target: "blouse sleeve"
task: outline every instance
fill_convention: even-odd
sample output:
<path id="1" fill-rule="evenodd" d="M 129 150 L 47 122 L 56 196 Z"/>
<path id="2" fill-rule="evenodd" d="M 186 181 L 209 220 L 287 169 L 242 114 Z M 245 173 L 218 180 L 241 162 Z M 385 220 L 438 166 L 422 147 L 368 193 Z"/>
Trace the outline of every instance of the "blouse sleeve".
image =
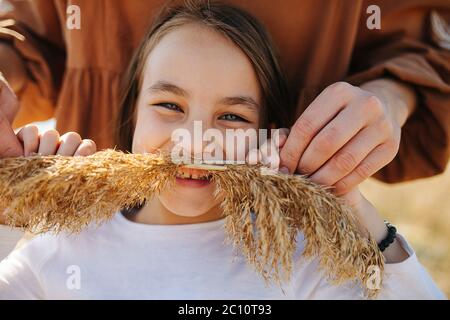
<path id="1" fill-rule="evenodd" d="M 422 299 L 446 299 L 445 295 L 439 289 L 423 266 L 419 262 L 415 253 L 404 238 L 400 235 L 398 235 L 398 240 L 409 256 L 405 261 L 398 263 L 385 265 L 385 271 L 382 288 L 380 291 L 379 299 Z"/>
<path id="2" fill-rule="evenodd" d="M 65 61 L 65 54 L 63 37 L 61 31 L 61 21 L 59 20 L 57 4 L 48 0 L 26 1 L 10 0 L 2 3 L 0 10 L 0 41 L 12 47 L 24 63 L 27 72 L 25 85 L 17 94 L 21 103 L 21 107 L 14 126 L 18 126 L 31 121 L 43 120 L 52 116 L 61 84 Z M 60 2 L 59 6 L 64 6 Z"/>
<path id="3" fill-rule="evenodd" d="M 360 85 L 365 82 L 382 77 L 389 77 L 410 85 L 415 89 L 418 101 L 417 108 L 409 118 L 402 129 L 402 136 L 399 152 L 393 161 L 376 173 L 374 177 L 386 182 L 400 182 L 434 175 L 445 171 L 450 155 L 450 1 L 434 1 L 433 6 L 416 1 L 380 2 L 381 30 L 368 30 L 365 23 L 361 25 L 350 71 L 347 81 L 355 85 Z"/>

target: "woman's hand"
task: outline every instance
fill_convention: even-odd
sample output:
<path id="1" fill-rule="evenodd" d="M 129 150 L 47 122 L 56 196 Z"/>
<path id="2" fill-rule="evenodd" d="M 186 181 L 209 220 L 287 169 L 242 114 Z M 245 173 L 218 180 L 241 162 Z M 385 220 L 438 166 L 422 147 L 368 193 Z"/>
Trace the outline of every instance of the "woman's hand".
<path id="1" fill-rule="evenodd" d="M 271 169 L 276 170 L 280 169 L 280 156 L 279 151 L 284 145 L 288 137 L 290 129 L 285 128 L 281 128 L 272 130 L 272 136 L 258 147 L 260 148 L 252 149 L 247 153 L 246 160 L 247 163 L 250 164 L 262 163 L 263 164 Z M 288 173 L 288 170 L 282 170 L 283 173 Z"/>
<path id="2" fill-rule="evenodd" d="M 15 135 L 12 127 L 12 123 L 19 108 L 19 101 L 7 81 L 0 72 L 0 159 L 2 158 L 18 156 L 22 154 L 23 150 L 20 143 Z"/>
<path id="3" fill-rule="evenodd" d="M 342 195 L 347 193 L 387 164 L 392 161 L 398 152 L 402 126 L 414 108 L 416 99 L 414 91 L 405 85 L 386 79 L 379 79 L 365 84 L 359 88 L 344 82 L 338 82 L 328 87 L 313 101 L 299 118 L 291 129 L 289 135 L 280 152 L 281 164 L 292 172 L 309 175 L 310 179 L 319 184 L 334 187 L 333 192 L 337 195 Z"/>
<path id="4" fill-rule="evenodd" d="M 69 132 L 61 136 L 59 134 L 56 130 L 51 130 L 47 131 L 42 134 L 39 133 L 37 126 L 33 125 L 26 125 L 17 133 L 17 137 L 23 146 L 24 156 L 29 156 L 33 154 L 50 155 L 79 156 L 87 156 L 96 152 L 96 145 L 94 141 L 87 139 L 82 139 L 78 133 L 73 132 Z"/>
<path id="5" fill-rule="evenodd" d="M 8 156 L 18 156 L 20 155 L 29 156 L 34 154 L 49 155 L 80 156 L 87 156 L 96 152 L 96 145 L 93 140 L 86 139 L 82 139 L 79 134 L 72 132 L 66 133 L 60 137 L 59 133 L 55 130 L 50 130 L 40 134 L 37 126 L 33 125 L 25 125 L 17 134 L 17 138 L 19 146 L 23 150 L 23 154 L 11 154 Z M 0 207 L 0 226 L 6 223 Z"/>
<path id="6" fill-rule="evenodd" d="M 386 238 L 388 231 L 384 221 L 377 210 L 361 193 L 357 187 L 340 196 L 354 211 L 360 232 L 368 238 L 369 236 L 379 243 Z M 288 129 L 283 128 L 278 130 L 278 136 L 268 140 L 258 149 L 253 149 L 248 152 L 246 159 L 247 163 L 252 164 L 261 163 L 272 169 L 277 169 L 279 164 L 280 158 L 278 152 L 286 143 L 289 133 Z M 408 253 L 403 249 L 397 239 L 383 252 L 387 263 L 397 263 L 403 261 L 409 257 Z M 284 170 L 280 169 L 283 173 L 289 173 Z"/>

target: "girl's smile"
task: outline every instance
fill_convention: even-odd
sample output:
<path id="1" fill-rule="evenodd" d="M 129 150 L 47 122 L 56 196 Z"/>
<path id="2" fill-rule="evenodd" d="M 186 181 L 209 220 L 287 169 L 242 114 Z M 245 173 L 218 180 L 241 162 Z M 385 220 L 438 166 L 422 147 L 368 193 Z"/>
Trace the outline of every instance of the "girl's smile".
<path id="1" fill-rule="evenodd" d="M 193 188 L 199 188 L 207 186 L 212 183 L 211 178 L 211 174 L 207 170 L 187 168 L 185 167 L 180 167 L 176 176 L 176 181 L 177 185 L 184 187 Z"/>
<path id="2" fill-rule="evenodd" d="M 176 177 L 176 181 L 178 185 L 191 188 L 199 188 L 207 186 L 211 184 L 211 181 L 208 179 L 200 179 L 188 178 L 184 178 Z"/>

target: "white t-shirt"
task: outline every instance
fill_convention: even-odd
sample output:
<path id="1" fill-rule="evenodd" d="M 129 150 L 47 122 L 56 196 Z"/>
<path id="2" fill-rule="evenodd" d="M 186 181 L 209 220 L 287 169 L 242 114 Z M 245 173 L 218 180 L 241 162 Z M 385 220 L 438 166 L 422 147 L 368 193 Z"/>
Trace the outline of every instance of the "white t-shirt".
<path id="1" fill-rule="evenodd" d="M 317 259 L 307 261 L 300 257 L 304 244 L 303 234 L 298 234 L 298 245 L 294 259 L 294 271 L 290 282 L 283 285 L 283 291 L 276 285 L 266 287 L 265 282 L 233 247 L 225 241 L 224 225 L 225 219 L 202 223 L 179 225 L 154 225 L 138 224 L 127 219 L 119 212 L 112 219 L 98 227 L 91 225 L 78 235 L 58 234 L 44 234 L 36 237 L 20 248 L 14 251 L 0 263 L 0 299 L 214 299 L 362 299 L 362 290 L 353 284 L 332 286 L 317 270 Z M 426 299 L 445 298 L 419 263 L 414 252 L 400 235 L 401 243 L 411 256 L 401 263 L 386 265 L 383 288 L 379 299 L 404 298 Z"/>
<path id="2" fill-rule="evenodd" d="M 24 234 L 23 232 L 17 229 L 14 229 L 8 226 L 2 225 L 0 225 L 0 261 L 4 259 L 15 247 Z"/>

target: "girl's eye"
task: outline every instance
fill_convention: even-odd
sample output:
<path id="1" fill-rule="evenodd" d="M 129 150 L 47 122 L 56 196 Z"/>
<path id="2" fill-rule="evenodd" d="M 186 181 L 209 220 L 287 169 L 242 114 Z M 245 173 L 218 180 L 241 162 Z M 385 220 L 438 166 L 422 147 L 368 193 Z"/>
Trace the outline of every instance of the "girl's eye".
<path id="1" fill-rule="evenodd" d="M 221 115 L 220 119 L 228 121 L 237 121 L 250 122 L 245 119 L 241 117 L 234 114 L 226 114 L 222 116 Z"/>
<path id="2" fill-rule="evenodd" d="M 159 104 L 155 104 L 155 106 L 159 106 L 170 110 L 182 112 L 184 111 L 177 105 L 173 103 L 157 103 Z"/>

